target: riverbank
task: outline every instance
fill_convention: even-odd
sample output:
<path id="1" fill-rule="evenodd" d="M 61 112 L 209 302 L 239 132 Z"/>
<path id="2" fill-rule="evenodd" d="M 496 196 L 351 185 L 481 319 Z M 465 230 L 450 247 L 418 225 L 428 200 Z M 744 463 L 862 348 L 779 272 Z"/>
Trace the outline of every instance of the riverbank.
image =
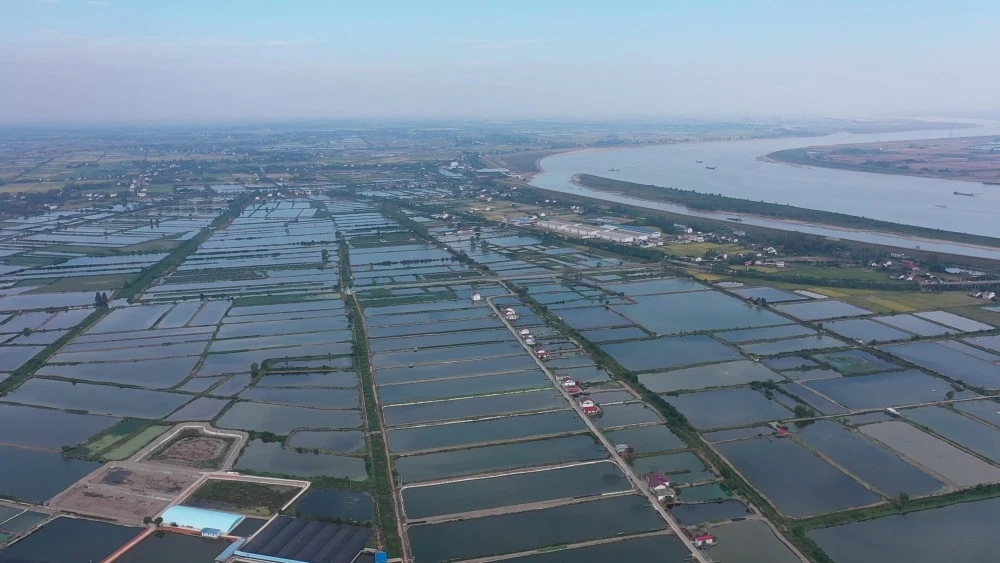
<path id="1" fill-rule="evenodd" d="M 987 249 L 996 249 L 1000 244 L 1000 239 L 984 236 L 913 226 L 844 214 L 731 197 L 629 182 L 587 174 L 575 174 L 572 179 L 574 184 L 583 188 L 622 195 L 631 198 L 649 201 L 669 203 L 700 211 L 751 215 L 763 218 L 777 218 L 798 224 L 835 227 L 856 232 L 877 231 L 905 236 L 916 242 L 952 242 Z"/>

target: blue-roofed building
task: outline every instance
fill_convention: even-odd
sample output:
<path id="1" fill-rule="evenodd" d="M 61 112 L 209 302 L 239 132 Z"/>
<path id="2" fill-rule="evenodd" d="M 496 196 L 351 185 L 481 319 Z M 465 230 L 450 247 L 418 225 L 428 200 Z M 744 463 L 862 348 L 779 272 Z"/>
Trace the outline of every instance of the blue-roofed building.
<path id="1" fill-rule="evenodd" d="M 265 563 L 352 563 L 361 555 L 367 542 L 374 532 L 370 528 L 321 522 L 286 516 L 277 516 L 234 553 L 239 559 Z"/>
<path id="2" fill-rule="evenodd" d="M 169 508 L 160 515 L 166 525 L 198 531 L 204 535 L 215 537 L 226 534 L 243 520 L 243 515 L 179 505 L 175 505 Z"/>

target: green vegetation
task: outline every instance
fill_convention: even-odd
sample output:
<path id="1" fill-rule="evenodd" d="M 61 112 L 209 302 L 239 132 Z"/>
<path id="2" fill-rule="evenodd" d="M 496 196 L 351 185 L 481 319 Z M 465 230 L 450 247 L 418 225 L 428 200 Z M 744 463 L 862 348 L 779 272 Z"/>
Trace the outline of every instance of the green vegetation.
<path id="1" fill-rule="evenodd" d="M 279 511 L 298 494 L 300 488 L 242 481 L 216 480 L 209 480 L 184 501 L 185 505 L 217 510 L 237 512 L 267 517 Z"/>
<path id="2" fill-rule="evenodd" d="M 108 451 L 101 456 L 108 461 L 121 461 L 127 459 L 139 451 L 148 444 L 168 430 L 171 426 L 150 426 L 123 442 L 115 448 Z"/>
<path id="3" fill-rule="evenodd" d="M 73 328 L 69 330 L 53 343 L 47 346 L 40 352 L 17 369 L 4 381 L 0 383 L 0 399 L 8 392 L 17 387 L 30 375 L 42 365 L 61 348 L 92 326 L 109 311 L 105 308 L 99 308 L 89 315 Z"/>
<path id="4" fill-rule="evenodd" d="M 711 194 L 704 194 L 689 190 L 634 183 L 585 174 L 581 174 L 576 178 L 582 186 L 595 190 L 622 193 L 631 197 L 653 201 L 661 201 L 681 205 L 694 210 L 743 213 L 859 229 L 871 229 L 952 241 L 995 246 L 1000 244 L 1000 240 L 994 238 L 906 225 L 844 214 L 762 202 Z"/>

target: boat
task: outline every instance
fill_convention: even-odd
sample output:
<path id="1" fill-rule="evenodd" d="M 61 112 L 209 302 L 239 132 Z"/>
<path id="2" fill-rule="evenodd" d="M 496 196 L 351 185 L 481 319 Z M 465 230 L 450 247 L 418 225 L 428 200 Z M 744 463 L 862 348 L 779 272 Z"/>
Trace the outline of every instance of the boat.
<path id="1" fill-rule="evenodd" d="M 610 172 L 618 172 L 619 170 L 619 168 L 611 168 L 607 170 Z"/>
<path id="2" fill-rule="evenodd" d="M 727 220 L 732 221 L 741 222 L 742 220 L 741 218 L 737 217 L 727 217 Z"/>
<path id="3" fill-rule="evenodd" d="M 945 205 L 936 204 L 935 207 L 942 208 L 946 208 L 949 206 Z"/>
<path id="4" fill-rule="evenodd" d="M 697 161 L 695 162 L 700 164 L 704 162 L 701 160 L 695 160 Z"/>
<path id="5" fill-rule="evenodd" d="M 954 191 L 954 195 L 963 196 L 973 197 L 977 194 L 964 192 Z"/>
<path id="6" fill-rule="evenodd" d="M 996 185 L 1000 186 L 1000 181 L 982 181 L 982 184 L 987 185 Z"/>
<path id="7" fill-rule="evenodd" d="M 716 168 L 716 166 L 707 166 L 706 164 L 705 168 L 711 170 L 715 170 Z"/>

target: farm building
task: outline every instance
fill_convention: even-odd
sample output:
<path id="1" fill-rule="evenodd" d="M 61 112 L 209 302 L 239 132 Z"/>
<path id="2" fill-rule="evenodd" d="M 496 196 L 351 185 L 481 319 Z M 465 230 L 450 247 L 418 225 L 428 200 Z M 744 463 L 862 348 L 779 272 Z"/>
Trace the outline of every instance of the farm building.
<path id="1" fill-rule="evenodd" d="M 276 563 L 350 563 L 358 558 L 373 532 L 370 528 L 330 523 L 285 516 L 278 516 L 260 530 L 233 554 L 241 561 Z"/>
<path id="2" fill-rule="evenodd" d="M 175 505 L 164 511 L 160 516 L 163 520 L 164 525 L 197 532 L 207 537 L 216 537 L 227 534 L 243 520 L 243 515 L 178 505 Z"/>

